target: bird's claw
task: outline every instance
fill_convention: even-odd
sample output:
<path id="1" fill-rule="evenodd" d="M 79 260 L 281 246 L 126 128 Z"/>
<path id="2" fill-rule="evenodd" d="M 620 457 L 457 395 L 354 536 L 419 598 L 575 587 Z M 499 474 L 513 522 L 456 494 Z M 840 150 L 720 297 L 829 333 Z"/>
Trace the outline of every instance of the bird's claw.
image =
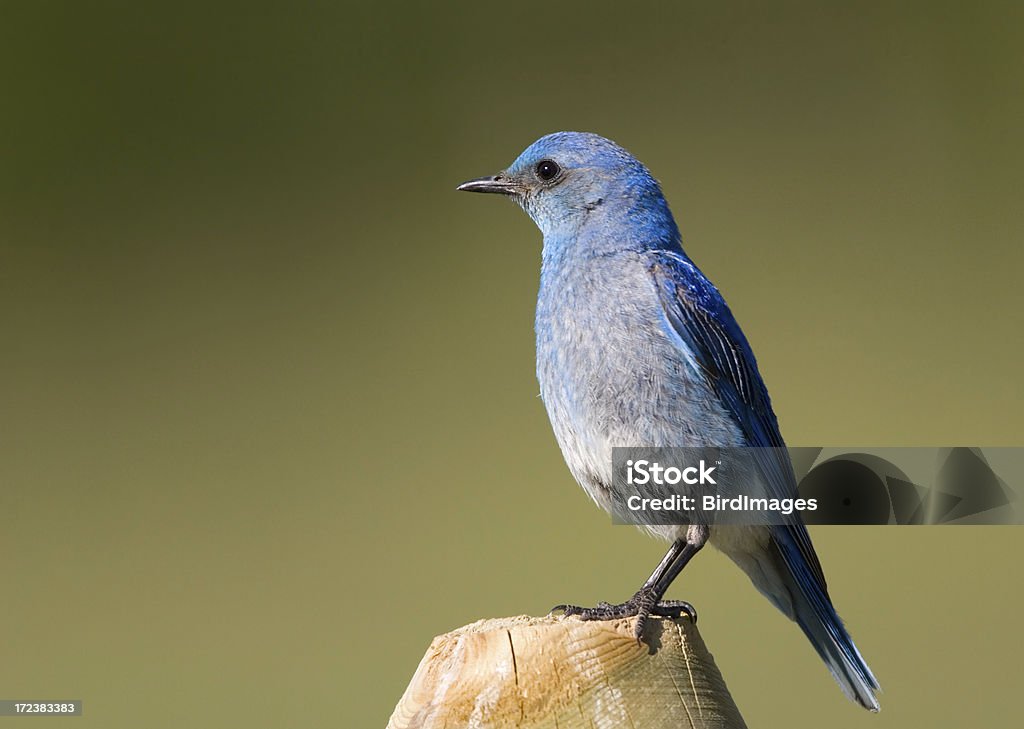
<path id="1" fill-rule="evenodd" d="M 611 604 L 603 601 L 592 607 L 584 607 L 567 604 L 558 605 L 551 609 L 551 613 L 559 612 L 567 616 L 574 616 L 586 621 L 601 620 L 611 620 L 624 618 L 637 617 L 635 636 L 639 643 L 650 615 L 675 619 L 686 615 L 693 624 L 697 622 L 697 612 L 689 602 L 678 600 L 657 601 L 653 590 L 640 589 L 627 603 Z"/>

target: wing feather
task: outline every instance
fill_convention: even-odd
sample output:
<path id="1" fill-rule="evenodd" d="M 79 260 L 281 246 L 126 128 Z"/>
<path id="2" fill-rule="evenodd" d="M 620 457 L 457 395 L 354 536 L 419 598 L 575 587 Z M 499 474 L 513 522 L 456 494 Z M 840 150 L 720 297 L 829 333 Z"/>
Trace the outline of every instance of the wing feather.
<path id="1" fill-rule="evenodd" d="M 769 495 L 778 498 L 791 498 L 797 495 L 795 475 L 766 389 L 758 370 L 752 350 L 721 295 L 696 266 L 683 256 L 670 251 L 653 251 L 651 268 L 667 318 L 673 329 L 689 347 L 705 375 L 751 446 L 759 447 L 757 458 L 766 478 Z M 798 516 L 791 522 L 773 527 L 773 535 L 788 563 L 792 559 L 804 562 L 821 590 L 827 595 L 825 579 L 805 526 Z M 794 547 L 798 555 L 788 551 L 790 546 Z"/>

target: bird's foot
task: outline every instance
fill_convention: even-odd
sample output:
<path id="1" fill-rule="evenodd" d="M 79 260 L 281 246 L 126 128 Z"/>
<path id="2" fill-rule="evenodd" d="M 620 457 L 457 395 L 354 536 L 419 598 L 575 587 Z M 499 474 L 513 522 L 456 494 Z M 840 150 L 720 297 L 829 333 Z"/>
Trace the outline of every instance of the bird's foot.
<path id="1" fill-rule="evenodd" d="M 614 605 L 606 602 L 600 602 L 594 607 L 583 607 L 565 604 L 555 606 L 550 612 L 560 612 L 567 616 L 576 616 L 583 620 L 610 620 L 633 617 L 637 617 L 635 636 L 639 643 L 648 619 L 651 615 L 677 619 L 685 613 L 692 623 L 696 623 L 698 613 L 689 602 L 678 600 L 658 600 L 653 588 L 641 588 L 632 598 L 624 603 Z"/>

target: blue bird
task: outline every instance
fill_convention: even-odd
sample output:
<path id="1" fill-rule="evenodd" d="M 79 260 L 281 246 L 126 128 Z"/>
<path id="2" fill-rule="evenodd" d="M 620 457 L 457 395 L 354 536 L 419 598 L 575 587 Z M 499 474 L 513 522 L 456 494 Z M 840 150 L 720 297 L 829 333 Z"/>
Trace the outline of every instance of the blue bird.
<path id="1" fill-rule="evenodd" d="M 615 506 L 612 447 L 652 447 L 755 446 L 779 452 L 785 445 L 751 348 L 719 292 L 683 251 L 679 231 L 658 183 L 644 165 L 620 146 L 596 134 L 560 131 L 535 141 L 503 172 L 463 183 L 458 190 L 507 195 L 525 209 L 544 235 L 536 319 L 537 373 L 541 394 L 555 435 L 571 473 L 596 503 L 611 512 Z M 590 621 L 638 616 L 636 632 L 639 641 L 649 615 L 676 616 L 693 610 L 685 601 L 662 601 L 665 591 L 689 561 L 708 541 L 729 556 L 780 611 L 798 623 L 847 696 L 873 712 L 880 708 L 874 694 L 879 685 L 845 629 L 829 598 L 824 575 L 804 524 L 797 518 L 782 525 L 720 526 L 697 524 L 646 527 L 673 544 L 640 590 L 626 603 L 588 608 L 566 605 L 555 608 Z M 796 496 L 797 486 L 788 457 L 764 464 L 770 495 Z"/>

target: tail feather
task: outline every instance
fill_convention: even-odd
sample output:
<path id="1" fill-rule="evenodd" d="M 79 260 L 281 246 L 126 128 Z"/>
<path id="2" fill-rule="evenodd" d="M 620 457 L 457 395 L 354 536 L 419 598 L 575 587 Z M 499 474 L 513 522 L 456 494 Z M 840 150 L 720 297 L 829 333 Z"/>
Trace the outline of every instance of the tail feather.
<path id="1" fill-rule="evenodd" d="M 877 712 L 880 708 L 874 693 L 880 689 L 878 682 L 854 643 L 834 608 L 825 588 L 813 575 L 795 552 L 776 542 L 783 564 L 779 570 L 792 601 L 793 612 L 791 616 L 800 626 L 846 695 L 867 709 Z"/>

